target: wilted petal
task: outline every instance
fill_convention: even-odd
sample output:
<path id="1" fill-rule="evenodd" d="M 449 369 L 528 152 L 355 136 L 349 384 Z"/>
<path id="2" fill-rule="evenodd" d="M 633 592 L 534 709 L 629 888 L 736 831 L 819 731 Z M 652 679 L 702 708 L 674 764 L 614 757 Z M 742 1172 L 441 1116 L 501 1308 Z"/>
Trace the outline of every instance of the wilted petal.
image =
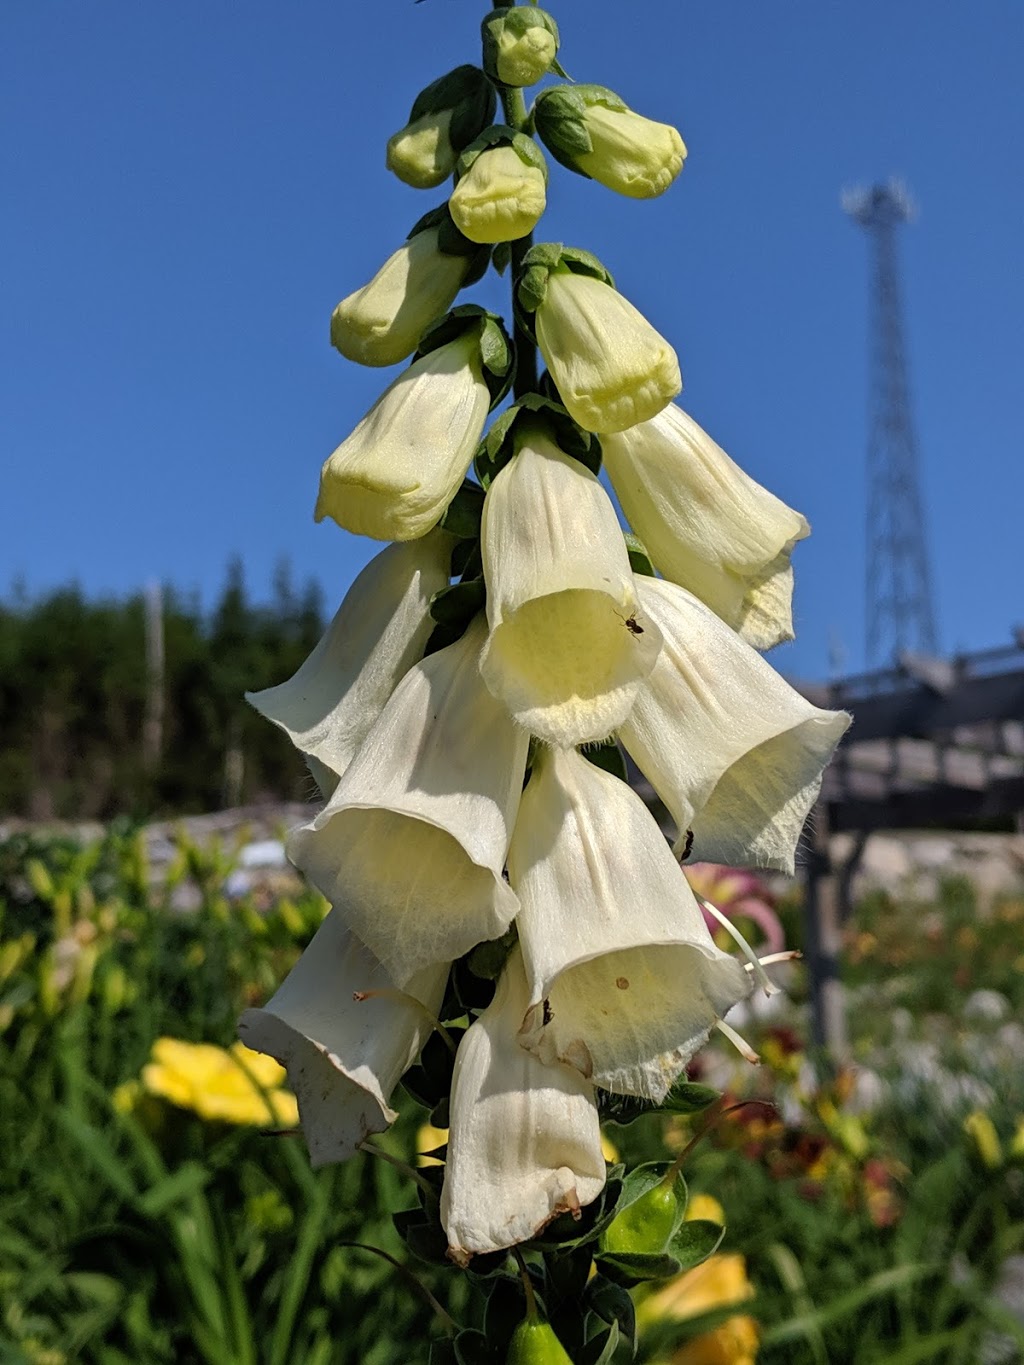
<path id="1" fill-rule="evenodd" d="M 483 374 L 478 333 L 473 329 L 416 360 L 395 380 L 323 466 L 315 515 L 318 522 L 328 515 L 346 530 L 382 540 L 410 540 L 421 536 L 437 524 L 465 476 L 480 439 L 491 399 Z"/>
<path id="2" fill-rule="evenodd" d="M 518 901 L 501 876 L 521 789 L 529 739 L 485 688 L 479 672 L 479 656 L 486 629 L 481 616 L 458 642 L 422 661 L 406 674 L 340 781 L 328 805 L 313 821 L 292 831 L 287 849 L 296 866 L 331 900 L 344 900 L 349 926 L 383 962 L 400 986 L 424 966 L 457 958 L 481 941 L 503 934 L 517 911 Z"/>
<path id="3" fill-rule="evenodd" d="M 754 647 L 762 650 L 793 637 L 791 604 L 793 583 L 790 555 L 795 544 L 811 532 L 806 520 L 743 472 L 697 423 L 673 403 L 652 419 L 602 440 L 604 463 L 626 518 L 643 542 L 658 572 L 694 593 Z"/>
<path id="4" fill-rule="evenodd" d="M 296 748 L 315 764 L 313 773 L 327 798 L 402 677 L 420 659 L 434 625 L 429 610 L 432 595 L 447 586 L 453 538 L 438 529 L 417 541 L 390 546 L 374 558 L 358 575 L 321 640 L 293 677 L 285 683 L 245 696 L 254 708 L 286 732 Z"/>
<path id="5" fill-rule="evenodd" d="M 405 987 L 408 998 L 403 1000 L 381 964 L 346 928 L 344 906 L 332 909 L 298 962 L 265 1007 L 245 1010 L 239 1021 L 239 1033 L 248 1047 L 276 1058 L 287 1069 L 289 1084 L 297 1096 L 301 1122 L 314 1167 L 349 1158 L 369 1134 L 384 1131 L 397 1116 L 387 1102 L 402 1073 L 412 1064 L 431 1031 L 430 1017 L 440 1008 L 448 974 L 449 964 L 439 964 L 417 975 Z M 384 992 L 361 1002 L 353 999 L 354 992 Z"/>
<path id="6" fill-rule="evenodd" d="M 522 903 L 517 923 L 530 987 L 530 1007 L 521 1032 L 522 1043 L 546 1062 L 567 1061 L 605 1089 L 660 1100 L 720 1017 L 750 993 L 751 981 L 741 964 L 715 946 L 693 895 L 651 814 L 628 785 L 572 751 L 542 750 L 535 757 L 533 773 L 522 800 L 508 860 L 510 880 Z"/>
<path id="7" fill-rule="evenodd" d="M 490 690 L 504 701 L 518 722 L 549 743 L 565 746 L 604 738 L 626 717 L 643 679 L 652 671 L 661 637 L 640 610 L 622 533 L 610 500 L 597 478 L 577 461 L 563 454 L 551 440 L 537 433 L 493 480 L 484 503 L 481 546 L 488 591 L 487 608 L 491 631 L 480 667 Z"/>
<path id="8" fill-rule="evenodd" d="M 654 416 L 681 391 L 681 377 L 675 351 L 631 303 L 601 279 L 557 269 L 549 275 L 544 299 L 536 309 L 537 342 L 564 404 L 573 418 L 586 430 L 597 433 L 617 432 Z"/>
<path id="9" fill-rule="evenodd" d="M 807 814 L 817 797 L 823 769 L 851 720 L 846 713 L 818 709 L 796 692 L 775 670 L 698 599 L 673 583 L 637 576 L 638 593 L 646 611 L 660 625 L 665 643 L 658 660 L 618 735 L 669 810 L 679 829 L 676 850 L 713 863 L 768 867 L 792 873 L 796 846 Z"/>
<path id="10" fill-rule="evenodd" d="M 464 1264 L 469 1255 L 504 1249 L 535 1236 L 557 1215 L 588 1205 L 601 1191 L 607 1177 L 593 1087 L 574 1069 L 560 1064 L 546 1065 L 520 1047 L 516 1034 L 529 1000 L 521 954 L 517 948 L 508 961 L 491 1005 L 470 1028 L 459 1045 L 452 1086 L 447 1160 L 440 1215 L 449 1240 L 452 1258 Z"/>

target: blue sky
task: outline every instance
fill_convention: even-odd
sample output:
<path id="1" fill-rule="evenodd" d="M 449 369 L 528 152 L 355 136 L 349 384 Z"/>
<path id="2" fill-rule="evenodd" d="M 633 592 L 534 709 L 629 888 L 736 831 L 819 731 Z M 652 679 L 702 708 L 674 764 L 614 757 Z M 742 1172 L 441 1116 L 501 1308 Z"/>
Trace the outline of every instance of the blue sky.
<path id="1" fill-rule="evenodd" d="M 77 579 L 87 591 L 125 593 L 156 577 L 214 596 L 230 553 L 241 552 L 254 595 L 265 596 L 278 558 L 321 581 L 332 604 L 377 546 L 311 520 L 319 466 L 391 376 L 347 364 L 327 344 L 329 312 L 340 297 L 364 282 L 441 192 L 414 192 L 383 170 L 384 144 L 420 88 L 451 65 L 477 59 L 477 25 L 486 6 L 465 0 L 219 4 L 55 3 L 5 4 L 0 21 L 0 235 L 4 279 L 0 326 L 0 399 L 5 487 L 0 506 L 0 594 L 20 575 L 33 592 Z M 595 250 L 626 293 L 677 346 L 685 380 L 684 405 L 744 467 L 808 516 L 815 532 L 796 553 L 798 641 L 775 654 L 778 665 L 806 678 L 826 673 L 830 635 L 844 642 L 848 670 L 862 664 L 867 243 L 838 207 L 842 187 L 902 174 L 922 210 L 901 241 L 911 369 L 941 642 L 946 650 L 1002 643 L 1020 620 L 1024 323 L 1022 176 L 1024 9 L 1019 0 L 777 0 L 772 4 L 678 0 L 551 0 L 571 75 L 611 86 L 643 113 L 679 125 L 691 153 L 679 182 L 658 202 L 627 202 L 555 166 L 542 236 Z M 501 308 L 504 286 L 497 281 L 471 295 Z"/>

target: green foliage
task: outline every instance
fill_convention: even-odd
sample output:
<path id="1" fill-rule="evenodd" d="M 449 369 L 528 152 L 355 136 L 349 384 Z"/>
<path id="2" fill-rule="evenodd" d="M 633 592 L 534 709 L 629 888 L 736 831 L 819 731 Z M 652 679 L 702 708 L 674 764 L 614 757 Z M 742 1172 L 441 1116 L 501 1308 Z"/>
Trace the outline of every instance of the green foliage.
<path id="1" fill-rule="evenodd" d="M 300 797 L 308 793 L 308 781 L 286 738 L 252 712 L 242 694 L 286 680 L 308 654 L 322 633 L 321 595 L 313 583 L 296 594 L 286 564 L 278 568 L 271 605 L 255 607 L 246 595 L 240 562 L 235 560 L 214 610 L 208 615 L 172 590 L 163 594 L 163 729 L 159 755 L 148 759 L 144 746 L 145 721 L 154 693 L 147 678 L 146 603 L 141 593 L 123 601 L 88 601 L 75 586 L 32 602 L 20 598 L 0 607 L 0 727 L 6 739 L 0 757 L 0 813 L 40 820 L 109 818 L 122 813 L 195 812 L 263 797 Z"/>

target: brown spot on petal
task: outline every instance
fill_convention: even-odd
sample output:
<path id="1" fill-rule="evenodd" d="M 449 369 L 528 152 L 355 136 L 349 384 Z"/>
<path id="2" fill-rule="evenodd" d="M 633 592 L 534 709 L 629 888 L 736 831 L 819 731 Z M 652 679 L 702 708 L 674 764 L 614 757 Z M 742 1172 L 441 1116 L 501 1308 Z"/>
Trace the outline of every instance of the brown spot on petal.
<path id="1" fill-rule="evenodd" d="M 575 1185 L 560 1198 L 553 1211 L 553 1216 L 559 1216 L 568 1212 L 576 1222 L 581 1218 L 581 1206 Z"/>
<path id="2" fill-rule="evenodd" d="M 616 979 L 616 985 L 618 989 L 625 990 L 629 988 L 629 980 L 625 977 L 621 976 Z"/>

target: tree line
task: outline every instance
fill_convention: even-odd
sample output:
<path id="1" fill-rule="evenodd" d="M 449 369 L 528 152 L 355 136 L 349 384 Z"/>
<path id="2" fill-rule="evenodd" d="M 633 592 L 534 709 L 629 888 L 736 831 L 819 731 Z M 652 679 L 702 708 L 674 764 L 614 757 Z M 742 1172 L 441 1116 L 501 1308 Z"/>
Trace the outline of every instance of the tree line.
<path id="1" fill-rule="evenodd" d="M 266 799 L 304 799 L 312 794 L 312 784 L 287 738 L 250 708 L 242 695 L 289 678 L 312 648 L 325 627 L 322 593 L 312 581 L 296 592 L 287 565 L 278 566 L 270 603 L 254 604 L 247 593 L 241 563 L 233 560 L 214 608 L 204 613 L 196 599 L 167 588 L 153 588 L 122 600 L 88 600 L 77 587 L 64 588 L 33 600 L 17 590 L 0 607 L 0 817 L 84 819 L 199 812 Z"/>

